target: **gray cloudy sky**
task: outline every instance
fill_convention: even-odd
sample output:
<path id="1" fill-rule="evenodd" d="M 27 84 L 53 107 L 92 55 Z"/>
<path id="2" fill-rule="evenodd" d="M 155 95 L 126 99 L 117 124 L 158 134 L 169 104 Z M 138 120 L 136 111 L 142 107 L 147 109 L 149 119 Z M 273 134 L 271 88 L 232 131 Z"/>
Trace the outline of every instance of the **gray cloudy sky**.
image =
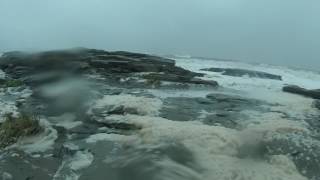
<path id="1" fill-rule="evenodd" d="M 126 50 L 164 54 L 175 54 L 216 57 L 279 64 L 288 64 L 300 67 L 320 68 L 320 0 L 314 0 L 0 0 L 0 51 L 17 50 L 35 50 L 81 46 L 114 50 Z"/>

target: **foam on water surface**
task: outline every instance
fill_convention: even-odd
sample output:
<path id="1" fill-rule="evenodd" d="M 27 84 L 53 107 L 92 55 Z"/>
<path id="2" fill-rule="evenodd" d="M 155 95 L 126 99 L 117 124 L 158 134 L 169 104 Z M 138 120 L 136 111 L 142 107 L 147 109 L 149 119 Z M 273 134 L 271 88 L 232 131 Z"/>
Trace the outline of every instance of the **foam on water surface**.
<path id="1" fill-rule="evenodd" d="M 94 159 L 94 158 L 93 154 L 86 150 L 80 150 L 75 153 L 75 154 L 71 156 L 66 158 L 62 163 L 53 177 L 53 180 L 78 180 L 81 176 L 81 171 L 89 166 L 90 166 Z"/>
<path id="2" fill-rule="evenodd" d="M 299 122 L 290 121 L 283 119 L 275 119 L 271 114 L 270 119 L 256 124 L 250 124 L 243 130 L 239 131 L 222 127 L 205 125 L 198 121 L 186 122 L 178 122 L 158 117 L 133 115 L 118 116 L 118 115 L 109 117 L 110 119 L 114 118 L 129 123 L 134 124 L 142 129 L 137 132 L 139 138 L 132 138 L 121 135 L 103 134 L 92 135 L 87 139 L 87 143 L 94 143 L 98 141 L 111 141 L 120 142 L 135 141 L 137 147 L 142 146 L 149 146 L 151 147 L 172 142 L 182 143 L 195 156 L 197 165 L 202 168 L 205 172 L 199 172 L 176 163 L 169 159 L 163 159 L 157 162 L 159 166 L 168 167 L 174 167 L 178 171 L 171 172 L 170 168 L 164 170 L 160 173 L 162 177 L 165 177 L 178 179 L 184 177 L 178 174 L 184 172 L 195 179 L 242 179 L 251 180 L 291 179 L 302 180 L 306 179 L 297 170 L 294 164 L 289 158 L 284 155 L 270 156 L 265 159 L 244 159 L 238 157 L 239 149 L 248 142 L 252 143 L 252 140 L 247 137 L 256 137 L 255 141 L 258 143 L 268 138 L 272 137 L 272 134 L 284 135 L 297 132 L 301 132 L 308 133 L 308 129 L 304 125 Z M 130 96 L 130 105 L 126 104 L 127 106 L 136 107 L 144 107 L 155 100 L 151 98 L 143 99 L 147 101 L 140 101 L 140 97 Z M 108 105 L 124 104 L 119 96 L 114 97 L 106 96 L 102 102 L 97 103 L 99 107 L 104 105 L 108 98 L 109 100 Z M 116 161 L 116 158 L 112 157 L 112 161 Z M 107 157 L 106 162 L 110 162 Z"/>
<path id="3" fill-rule="evenodd" d="M 78 121 L 76 120 L 76 116 L 74 114 L 70 113 L 66 113 L 60 116 L 54 117 L 50 117 L 49 119 L 50 121 L 55 123 L 56 126 L 60 126 L 65 128 L 67 129 L 71 129 L 75 127 L 80 126 L 82 123 L 82 121 Z"/>
<path id="4" fill-rule="evenodd" d="M 127 136 L 101 133 L 90 136 L 86 141 L 88 143 L 95 143 L 99 141 L 111 141 L 121 143 L 129 143 L 137 147 L 147 147 L 152 148 L 173 142 L 183 144 L 192 154 L 195 158 L 195 164 L 204 170 L 200 172 L 195 169 L 182 165 L 169 159 L 162 159 L 155 163 L 164 168 L 158 175 L 164 179 L 186 179 L 186 173 L 188 178 L 209 180 L 212 179 L 222 179 L 270 180 L 275 179 L 284 180 L 288 179 L 299 180 L 307 180 L 299 172 L 293 162 L 285 155 L 266 155 L 266 157 L 258 159 L 252 158 L 244 158 L 240 157 L 242 147 L 248 144 L 258 144 L 262 142 L 269 142 L 276 138 L 290 138 L 298 144 L 305 135 L 310 135 L 308 124 L 303 121 L 294 121 L 286 119 L 283 114 L 275 111 L 271 112 L 260 113 L 256 111 L 244 111 L 251 119 L 244 123 L 242 129 L 238 130 L 215 126 L 206 125 L 199 121 L 179 122 L 153 116 L 156 114 L 151 112 L 158 112 L 161 107 L 160 99 L 154 98 L 138 97 L 131 95 L 118 95 L 114 96 L 106 96 L 95 104 L 96 107 L 100 107 L 116 105 L 123 105 L 128 107 L 141 108 L 141 113 L 138 115 L 114 115 L 108 116 L 108 119 L 135 125 L 140 128 L 135 136 Z M 295 100 L 288 100 L 286 96 L 281 96 L 270 99 L 270 103 L 279 103 L 283 110 L 300 112 L 304 110 L 309 114 L 308 107 L 293 109 L 288 108 L 293 103 L 300 104 L 303 102 L 310 106 L 310 101 L 302 97 Z M 107 157 L 105 162 L 122 161 L 114 157 Z M 154 110 L 142 111 L 142 109 L 148 109 L 150 106 Z M 251 95 L 255 98 L 259 98 L 259 95 Z"/>
<path id="5" fill-rule="evenodd" d="M 279 133 L 290 133 L 296 129 L 303 131 L 305 129 L 298 129 L 300 127 L 289 123 L 283 123 L 281 126 L 269 128 L 269 126 L 261 125 L 251 129 L 246 129 L 242 131 L 238 131 L 222 127 L 205 125 L 199 122 L 180 122 L 168 120 L 163 118 L 131 115 L 123 116 L 128 122 L 133 123 L 142 128 L 138 133 L 140 139 L 136 142 L 138 146 L 149 146 L 151 147 L 172 142 L 183 144 L 192 153 L 195 158 L 195 162 L 203 170 L 202 172 L 177 164 L 169 159 L 162 159 L 157 163 L 165 168 L 162 173 L 169 178 L 181 179 L 185 176 L 177 176 L 177 174 L 186 171 L 196 179 L 202 179 L 206 180 L 215 179 L 228 180 L 226 179 L 269 180 L 276 179 L 283 180 L 289 179 L 300 180 L 307 179 L 300 175 L 292 161 L 284 155 L 270 156 L 265 159 L 261 159 L 239 158 L 238 156 L 240 147 L 246 143 L 248 139 L 244 138 L 243 134 L 248 131 L 252 132 L 251 136 L 257 137 L 257 134 L 263 134 L 276 132 Z M 169 167 L 177 167 L 173 173 Z M 263 140 L 263 135 L 256 143 Z"/>
<path id="6" fill-rule="evenodd" d="M 204 79 L 211 79 L 216 80 L 222 85 L 226 87 L 230 87 L 234 88 L 245 89 L 253 87 L 259 87 L 273 89 L 281 89 L 284 84 L 292 84 L 301 86 L 306 88 L 315 89 L 320 87 L 320 74 L 315 72 L 304 70 L 300 70 L 292 69 L 285 67 L 268 65 L 264 64 L 251 64 L 242 62 L 232 61 L 220 61 L 200 59 L 181 58 L 177 58 L 176 61 L 177 65 L 190 70 L 197 72 L 206 73 L 207 75 Z M 210 67 L 225 68 L 240 68 L 245 69 L 265 72 L 274 74 L 282 76 L 283 81 L 270 80 L 266 79 L 261 79 L 245 77 L 238 77 L 224 76 L 219 73 L 214 72 L 200 71 L 200 69 L 207 68 L 212 68 Z"/>
<path id="7" fill-rule="evenodd" d="M 100 141 L 105 141 L 122 142 L 136 140 L 136 137 L 134 136 L 128 136 L 116 134 L 109 134 L 103 133 L 100 133 L 89 136 L 85 141 L 85 142 L 90 144 L 91 143 L 96 143 Z"/>
<path id="8" fill-rule="evenodd" d="M 4 79 L 5 78 L 5 72 L 4 72 L 0 69 L 0 79 Z M 0 54 L 1 55 L 1 54 Z M 1 57 L 1 56 L 0 56 Z"/>

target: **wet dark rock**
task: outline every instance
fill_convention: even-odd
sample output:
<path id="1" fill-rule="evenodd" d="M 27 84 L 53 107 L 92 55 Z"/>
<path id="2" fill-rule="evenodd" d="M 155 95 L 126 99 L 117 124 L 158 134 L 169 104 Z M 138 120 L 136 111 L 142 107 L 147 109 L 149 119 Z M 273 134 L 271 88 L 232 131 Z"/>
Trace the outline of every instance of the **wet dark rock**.
<path id="1" fill-rule="evenodd" d="M 91 135 L 99 132 L 98 128 L 103 126 L 95 121 L 86 121 L 88 122 L 84 122 L 82 125 L 74 127 L 66 132 L 70 133 L 74 135 L 76 139 L 82 139 L 86 138 Z"/>
<path id="2" fill-rule="evenodd" d="M 71 156 L 75 155 L 75 154 L 78 150 L 78 148 L 74 148 L 69 146 L 63 145 L 61 145 L 60 148 L 55 149 L 53 156 L 53 157 L 57 158 L 62 159 L 66 156 Z"/>
<path id="3" fill-rule="evenodd" d="M 94 114 L 90 116 L 90 121 L 88 121 L 89 123 L 94 124 L 98 127 L 106 127 L 111 129 L 128 131 L 141 129 L 141 128 L 134 124 L 132 124 L 128 122 L 120 120 L 115 120 L 108 117 L 112 117 L 112 115 L 126 115 L 128 114 L 139 115 L 138 109 L 134 108 L 127 107 L 120 105 L 122 106 L 109 106 L 102 108 L 95 108 L 90 111 Z"/>
<path id="4" fill-rule="evenodd" d="M 176 66 L 174 61 L 169 59 L 145 54 L 118 51 L 114 52 L 111 52 L 100 50 L 81 48 L 76 49 L 61 50 L 36 53 L 16 52 L 12 52 L 4 53 L 0 60 L 0 67 L 9 74 L 18 77 L 22 77 L 26 75 L 34 74 L 40 72 L 44 72 L 60 70 L 64 70 L 68 72 L 73 71 L 86 71 L 89 69 L 93 70 L 101 69 L 106 72 L 115 73 L 153 72 L 164 72 L 164 73 L 181 75 L 190 77 L 201 76 L 202 74 L 192 72 Z"/>
<path id="5" fill-rule="evenodd" d="M 281 155 L 285 154 L 290 156 L 290 158 L 295 164 L 297 168 L 300 172 L 302 174 L 310 179 L 317 179 L 320 175 L 319 168 L 320 170 L 320 158 L 317 153 L 320 151 L 320 147 L 318 143 L 311 143 L 313 144 L 305 143 L 304 141 L 308 142 L 308 136 L 303 139 L 299 139 L 294 137 L 295 135 L 292 134 L 287 137 L 274 139 L 270 141 L 266 141 L 262 142 L 263 146 L 267 149 L 266 155 Z"/>
<path id="6" fill-rule="evenodd" d="M 251 142 L 245 143 L 239 147 L 237 156 L 240 158 L 250 158 L 259 159 L 263 158 L 267 155 L 268 151 L 267 146 L 265 143 L 260 141 L 261 142 Z"/>
<path id="7" fill-rule="evenodd" d="M 77 128 L 72 129 L 73 132 L 78 131 L 81 129 L 86 130 L 85 132 L 88 132 L 89 129 L 93 129 L 94 131 L 91 133 L 94 134 L 98 132 L 90 126 L 96 126 L 97 128 L 104 127 L 111 129 L 123 131 L 127 131 L 138 130 L 142 128 L 134 124 L 127 122 L 128 121 L 110 119 L 107 117 L 92 116 L 90 121 L 86 122 L 87 123 L 85 129 L 83 129 L 83 126 L 81 126 Z M 109 131 L 112 132 L 114 131 Z M 88 127 L 89 124 L 89 128 Z M 108 131 L 107 132 L 108 134 Z"/>
<path id="8" fill-rule="evenodd" d="M 55 72 L 51 72 L 49 73 L 39 73 L 27 76 L 22 77 L 21 80 L 29 85 L 31 85 L 33 86 L 45 84 L 55 82 L 64 78 L 63 73 Z"/>
<path id="9" fill-rule="evenodd" d="M 17 152 L 13 151 L 13 152 L 6 155 L 3 152 L 2 156 L 6 156 L 6 160 L 2 160 L 1 163 L 1 171 L 3 172 L 7 172 L 12 175 L 12 180 L 24 180 L 28 179 L 33 180 L 40 180 L 49 179 L 53 179 L 53 175 L 55 174 L 59 167 L 61 163 L 61 160 L 53 157 L 42 157 L 34 158 L 29 155 L 24 153 L 20 151 Z"/>
<path id="10" fill-rule="evenodd" d="M 210 125 L 217 125 L 229 128 L 238 128 L 240 120 L 245 120 L 248 118 L 240 111 L 248 110 L 252 110 L 267 111 L 261 106 L 266 102 L 262 102 L 252 99 L 247 99 L 234 95 L 225 95 L 217 93 L 209 94 L 207 98 L 198 98 L 176 97 L 168 98 L 164 99 L 164 107 L 161 109 L 160 114 L 161 117 L 177 121 L 189 121 L 200 120 L 204 123 Z"/>
<path id="11" fill-rule="evenodd" d="M 316 89 L 312 90 L 307 89 L 294 85 L 289 85 L 282 88 L 284 89 L 281 89 L 285 92 L 301 95 L 312 98 L 316 99 L 320 99 L 320 89 Z"/>
<path id="12" fill-rule="evenodd" d="M 175 66 L 175 61 L 170 59 L 160 57 L 146 54 L 117 51 L 112 52 L 101 50 L 81 48 L 76 49 L 49 51 L 36 53 L 16 52 L 9 52 L 4 54 L 0 59 L 0 68 L 6 72 L 9 76 L 23 81 L 24 83 L 33 87 L 36 86 L 59 81 L 68 77 L 82 77 L 82 75 L 92 74 L 100 76 L 104 78 L 104 83 L 107 83 L 112 86 L 131 88 L 146 88 L 151 85 L 149 84 L 142 83 L 139 79 L 143 78 L 156 83 L 152 83 L 151 86 L 154 87 L 159 88 L 162 81 L 168 81 L 187 85 L 191 84 L 213 86 L 213 87 L 218 86 L 218 83 L 214 81 L 208 81 L 197 78 L 202 76 L 205 74 L 192 72 L 183 68 Z M 147 73 L 145 72 L 151 73 L 145 77 L 135 76 L 139 73 Z M 129 78 L 133 79 L 122 83 L 122 80 Z"/>
<path id="13" fill-rule="evenodd" d="M 119 106 L 106 106 L 102 108 L 94 108 L 91 110 L 95 117 L 100 118 L 100 117 L 104 117 L 112 115 L 124 115 L 128 114 L 139 115 L 139 113 L 137 109 L 135 108 L 126 107 L 121 105 Z"/>
<path id="14" fill-rule="evenodd" d="M 196 102 L 203 105 L 209 105 L 214 103 L 210 100 L 205 98 L 196 98 Z"/>
<path id="15" fill-rule="evenodd" d="M 6 83 L 6 80 L 4 79 L 0 79 L 0 85 L 2 85 Z"/>
<path id="16" fill-rule="evenodd" d="M 111 109 L 111 110 L 107 112 L 107 114 L 112 115 L 121 115 L 130 114 L 134 114 L 138 115 L 139 113 L 137 109 L 136 108 L 132 108 L 123 106 L 118 106 Z"/>
<path id="17" fill-rule="evenodd" d="M 239 125 L 239 120 L 245 119 L 247 117 L 236 112 L 231 113 L 227 114 L 226 113 L 226 112 L 221 113 L 221 115 L 218 111 L 218 113 L 213 113 L 206 116 L 202 121 L 204 123 L 208 125 L 221 126 L 228 128 L 237 129 Z"/>
<path id="18" fill-rule="evenodd" d="M 220 72 L 224 75 L 233 76 L 239 77 L 247 75 L 247 76 L 256 78 L 269 79 L 278 80 L 282 80 L 282 78 L 281 76 L 268 73 L 264 72 L 248 70 L 244 69 L 230 68 L 206 68 L 204 69 L 200 69 L 204 71 Z"/>
<path id="19" fill-rule="evenodd" d="M 153 73 L 145 75 L 142 77 L 148 80 L 156 80 L 161 81 L 178 82 L 183 83 L 198 84 L 207 85 L 215 87 L 219 85 L 218 84 L 216 81 L 208 81 L 197 78 L 191 77 L 193 76 L 188 76 L 173 74 L 166 74 Z"/>
<path id="20" fill-rule="evenodd" d="M 164 175 L 160 173 L 163 169 L 168 168 L 165 163 L 157 163 L 164 158 L 169 162 L 173 162 L 180 166 L 184 166 L 193 170 L 201 172 L 201 167 L 198 166 L 195 160 L 193 153 L 186 147 L 182 144 L 173 142 L 166 144 L 160 144 L 154 147 L 138 148 L 131 146 L 126 148 L 122 147 L 112 149 L 112 144 L 104 142 L 96 143 L 92 150 L 96 157 L 93 162 L 96 166 L 91 166 L 83 170 L 83 173 L 79 180 L 86 180 L 94 177 L 98 180 L 103 180 L 108 174 L 108 179 L 115 180 L 140 180 L 144 179 L 153 180 L 158 180 L 163 179 Z M 183 173 L 181 179 L 194 179 L 191 173 Z M 178 168 L 170 168 L 170 173 L 181 173 Z M 112 156 L 116 157 L 109 161 L 105 161 L 106 157 L 110 157 Z"/>
<path id="21" fill-rule="evenodd" d="M 142 128 L 137 126 L 136 125 L 124 122 L 111 121 L 111 120 L 109 121 L 99 122 L 97 123 L 101 125 L 101 127 L 105 127 L 113 129 L 129 131 L 134 130 L 139 130 Z"/>
<path id="22" fill-rule="evenodd" d="M 315 100 L 313 103 L 313 105 L 314 107 L 319 109 L 320 111 L 320 100 Z"/>
<path id="23" fill-rule="evenodd" d="M 230 95 L 218 93 L 211 93 L 206 96 L 208 99 L 213 100 L 219 103 L 224 103 L 241 104 L 255 104 L 257 102 L 258 104 L 258 101 L 257 100 L 249 99 L 235 95 Z"/>

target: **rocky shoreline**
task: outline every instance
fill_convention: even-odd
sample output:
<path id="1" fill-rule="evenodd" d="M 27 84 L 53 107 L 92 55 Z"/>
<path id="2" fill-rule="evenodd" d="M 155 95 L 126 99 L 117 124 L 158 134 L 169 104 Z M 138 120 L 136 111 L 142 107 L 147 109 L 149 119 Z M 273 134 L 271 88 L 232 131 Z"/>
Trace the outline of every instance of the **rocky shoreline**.
<path id="1" fill-rule="evenodd" d="M 114 80 L 131 77 L 131 73 L 155 73 L 147 76 L 141 76 L 147 79 L 195 84 L 209 84 L 215 86 L 219 85 L 215 82 L 204 81 L 194 78 L 198 76 L 203 76 L 203 74 L 192 72 L 176 66 L 173 60 L 163 58 L 144 54 L 125 52 L 111 52 L 100 50 L 80 48 L 76 49 L 44 52 L 38 53 L 12 52 L 4 53 L 0 60 L 0 67 L 11 77 L 22 81 L 28 84 L 36 84 L 42 81 L 46 82 L 61 78 L 59 73 L 88 74 L 98 73 Z"/>
<path id="2" fill-rule="evenodd" d="M 247 92 L 225 87 L 215 80 L 216 74 L 210 79 L 203 68 L 193 71 L 181 67 L 173 60 L 151 55 L 119 51 L 113 52 L 93 49 L 78 48 L 74 49 L 33 53 L 21 52 L 9 52 L 0 57 L 0 67 L 4 74 L 0 81 L 1 96 L 0 101 L 3 108 L 0 112 L 2 117 L 10 112 L 15 118 L 22 114 L 37 115 L 39 124 L 43 129 L 19 138 L 15 142 L 0 150 L 0 175 L 6 179 L 52 179 L 56 180 L 69 179 L 75 180 L 96 179 L 105 179 L 106 175 L 112 180 L 153 179 L 184 179 L 208 180 L 212 178 L 228 179 L 230 172 L 239 177 L 246 179 L 257 179 L 269 176 L 281 180 L 290 179 L 303 180 L 307 179 L 318 180 L 320 167 L 319 120 L 319 103 L 303 97 L 290 101 L 278 98 L 274 101 L 268 101 L 268 97 L 259 99 Z M 250 78 L 260 78 L 280 82 L 285 80 L 282 76 L 256 71 L 241 71 L 240 77 L 248 72 Z M 298 88 L 292 91 L 284 88 L 285 92 L 309 95 L 317 92 Z M 292 103 L 306 103 L 305 107 L 294 109 Z M 283 92 L 282 96 L 297 97 Z M 249 162 L 253 165 L 243 168 Z M 0 130 L 5 121 L 1 121 Z"/>

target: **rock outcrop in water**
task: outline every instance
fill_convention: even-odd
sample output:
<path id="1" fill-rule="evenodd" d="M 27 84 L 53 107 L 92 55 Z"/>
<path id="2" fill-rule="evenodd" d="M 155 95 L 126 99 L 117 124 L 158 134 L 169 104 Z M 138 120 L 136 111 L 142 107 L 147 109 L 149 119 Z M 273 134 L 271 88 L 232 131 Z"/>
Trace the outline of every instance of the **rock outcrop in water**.
<path id="1" fill-rule="evenodd" d="M 158 73 L 151 75 L 145 77 L 148 79 L 152 78 L 162 81 L 167 81 L 194 84 L 201 84 L 215 86 L 219 85 L 215 82 L 211 81 L 206 81 L 195 78 L 197 76 L 204 76 L 200 73 L 195 73 L 176 66 L 173 60 L 155 56 L 144 54 L 119 51 L 114 52 L 110 52 L 102 50 L 79 48 L 70 50 L 50 51 L 37 53 L 15 52 L 4 53 L 0 60 L 0 67 L 8 74 L 15 79 L 19 79 L 28 84 L 39 84 L 57 80 L 63 78 L 68 74 L 73 73 L 85 73 L 98 72 L 114 80 L 126 77 L 130 77 L 132 73 Z"/>
<path id="2" fill-rule="evenodd" d="M 320 100 L 316 100 L 313 102 L 313 106 L 318 109 L 320 110 Z"/>
<path id="3" fill-rule="evenodd" d="M 206 69 L 201 69 L 202 71 L 206 71 L 219 72 L 223 74 L 224 75 L 239 77 L 247 75 L 247 76 L 256 78 L 269 79 L 278 80 L 282 80 L 282 78 L 281 76 L 268 73 L 264 72 L 248 70 L 244 69 L 230 68 L 204 68 Z"/>
<path id="4" fill-rule="evenodd" d="M 307 89 L 297 86 L 293 85 L 290 85 L 283 87 L 283 91 L 285 92 L 301 95 L 312 98 L 316 99 L 320 99 L 320 89 L 316 89 L 312 90 Z"/>

